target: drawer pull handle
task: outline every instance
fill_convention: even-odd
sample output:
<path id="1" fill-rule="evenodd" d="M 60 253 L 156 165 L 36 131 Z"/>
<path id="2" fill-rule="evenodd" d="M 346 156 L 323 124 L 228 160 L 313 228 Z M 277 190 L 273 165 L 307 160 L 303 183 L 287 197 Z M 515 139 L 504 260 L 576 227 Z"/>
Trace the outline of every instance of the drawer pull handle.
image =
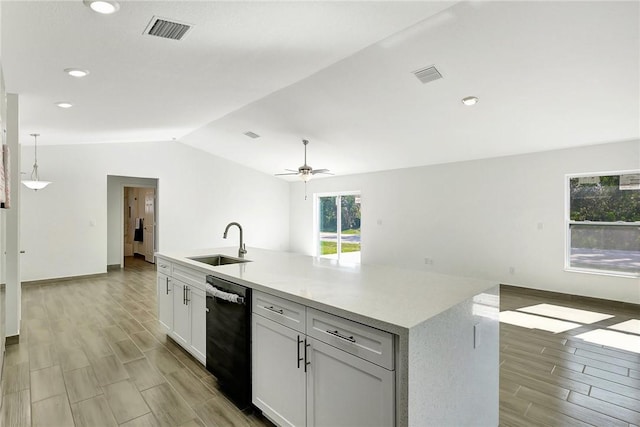
<path id="1" fill-rule="evenodd" d="M 160 264 L 160 267 L 162 268 L 166 268 L 168 267 L 164 264 Z"/>
<path id="2" fill-rule="evenodd" d="M 282 315 L 284 314 L 284 311 L 281 309 L 277 309 L 272 306 L 264 306 L 264 308 L 268 310 L 279 314 Z"/>
<path id="3" fill-rule="evenodd" d="M 353 343 L 356 343 L 356 339 L 352 336 L 347 336 L 340 334 L 338 330 L 333 331 L 329 330 L 326 330 L 326 332 L 339 338 Z"/>
<path id="4" fill-rule="evenodd" d="M 300 351 L 300 343 L 301 345 L 304 341 L 300 339 L 300 335 L 298 335 L 297 338 L 297 367 L 299 370 L 300 366 L 300 362 L 304 360 L 301 356 Z"/>
<path id="5" fill-rule="evenodd" d="M 306 337 L 304 340 L 304 371 L 306 374 L 307 370 L 307 366 L 311 365 L 311 361 L 310 363 L 308 360 L 307 348 L 310 347 L 311 344 L 308 343 Z"/>

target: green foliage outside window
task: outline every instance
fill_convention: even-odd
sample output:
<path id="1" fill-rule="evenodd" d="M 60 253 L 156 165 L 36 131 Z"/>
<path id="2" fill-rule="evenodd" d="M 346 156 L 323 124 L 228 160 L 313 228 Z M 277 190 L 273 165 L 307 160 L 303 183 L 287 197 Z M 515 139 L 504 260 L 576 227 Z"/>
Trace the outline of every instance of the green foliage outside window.
<path id="1" fill-rule="evenodd" d="M 632 223 L 640 220 L 640 190 L 620 190 L 620 175 L 600 176 L 597 184 L 582 184 L 578 178 L 570 178 L 570 220 L 575 221 L 606 222 Z M 634 224 L 628 226 L 604 225 L 571 225 L 571 248 L 587 248 L 607 250 L 640 251 L 640 227 Z"/>
<path id="2" fill-rule="evenodd" d="M 579 221 L 629 222 L 640 221 L 640 190 L 619 190 L 620 175 L 613 176 L 601 176 L 598 184 L 580 184 L 578 178 L 571 178 L 570 183 L 570 220 Z"/>

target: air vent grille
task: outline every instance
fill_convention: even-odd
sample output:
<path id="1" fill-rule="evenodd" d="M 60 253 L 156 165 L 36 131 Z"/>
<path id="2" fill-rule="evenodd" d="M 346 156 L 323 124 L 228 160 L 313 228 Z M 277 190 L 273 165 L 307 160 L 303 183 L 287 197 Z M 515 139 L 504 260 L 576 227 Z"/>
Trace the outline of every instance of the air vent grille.
<path id="1" fill-rule="evenodd" d="M 441 73 L 433 66 L 429 67 L 425 68 L 412 72 L 423 84 L 442 78 Z"/>
<path id="2" fill-rule="evenodd" d="M 250 131 L 248 131 L 243 134 L 251 138 L 255 139 L 260 137 L 261 136 L 255 133 Z"/>
<path id="3" fill-rule="evenodd" d="M 181 40 L 189 31 L 192 27 L 192 25 L 175 21 L 171 21 L 167 19 L 154 16 L 151 20 L 145 31 L 145 34 L 175 40 Z"/>

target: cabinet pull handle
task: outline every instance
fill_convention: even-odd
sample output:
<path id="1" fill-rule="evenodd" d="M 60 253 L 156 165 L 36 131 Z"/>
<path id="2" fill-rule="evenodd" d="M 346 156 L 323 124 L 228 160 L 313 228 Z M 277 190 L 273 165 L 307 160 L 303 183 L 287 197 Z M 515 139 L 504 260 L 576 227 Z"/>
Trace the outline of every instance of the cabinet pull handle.
<path id="1" fill-rule="evenodd" d="M 300 362 L 304 360 L 303 359 L 301 356 L 300 351 L 300 344 L 304 341 L 300 339 L 300 335 L 298 335 L 297 338 L 297 367 L 299 370 L 300 366 Z"/>
<path id="2" fill-rule="evenodd" d="M 166 268 L 167 266 L 164 264 L 160 264 L 161 269 L 162 268 Z"/>
<path id="3" fill-rule="evenodd" d="M 281 315 L 285 314 L 284 313 L 282 309 L 277 309 L 272 306 L 267 307 L 266 305 L 264 308 L 270 311 L 277 313 Z"/>
<path id="4" fill-rule="evenodd" d="M 186 286 L 185 287 L 185 305 L 189 305 L 188 304 L 190 301 L 189 294 L 190 290 L 191 289 Z"/>
<path id="5" fill-rule="evenodd" d="M 326 330 L 326 332 L 339 338 L 349 342 L 356 343 L 356 341 L 354 337 L 352 336 L 347 336 L 340 334 L 338 330 L 333 331 L 329 330 Z"/>
<path id="6" fill-rule="evenodd" d="M 183 286 L 183 305 L 186 305 L 186 288 L 187 290 L 186 286 Z"/>
<path id="7" fill-rule="evenodd" d="M 166 293 L 168 296 L 169 290 L 169 279 L 167 276 L 166 281 Z"/>
<path id="8" fill-rule="evenodd" d="M 304 351 L 304 371 L 306 374 L 307 370 L 307 366 L 311 364 L 308 360 L 307 348 L 311 346 L 309 345 L 311 344 L 307 343 L 307 339 L 305 337 L 304 342 L 304 346 L 305 344 Z"/>

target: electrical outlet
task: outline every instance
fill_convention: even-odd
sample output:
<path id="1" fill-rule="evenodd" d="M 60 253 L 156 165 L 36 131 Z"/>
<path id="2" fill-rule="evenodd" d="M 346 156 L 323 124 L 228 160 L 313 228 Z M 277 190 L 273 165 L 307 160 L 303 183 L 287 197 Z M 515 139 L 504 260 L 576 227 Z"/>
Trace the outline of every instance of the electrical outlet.
<path id="1" fill-rule="evenodd" d="M 514 275 L 515 273 L 515 268 L 513 267 L 509 267 L 509 274 Z"/>
<path id="2" fill-rule="evenodd" d="M 427 265 L 433 265 L 434 262 L 432 258 L 426 257 L 424 259 L 424 263 Z"/>
<path id="3" fill-rule="evenodd" d="M 542 222 L 538 222 L 537 225 L 537 229 L 539 230 L 543 230 L 544 228 L 544 223 Z"/>

